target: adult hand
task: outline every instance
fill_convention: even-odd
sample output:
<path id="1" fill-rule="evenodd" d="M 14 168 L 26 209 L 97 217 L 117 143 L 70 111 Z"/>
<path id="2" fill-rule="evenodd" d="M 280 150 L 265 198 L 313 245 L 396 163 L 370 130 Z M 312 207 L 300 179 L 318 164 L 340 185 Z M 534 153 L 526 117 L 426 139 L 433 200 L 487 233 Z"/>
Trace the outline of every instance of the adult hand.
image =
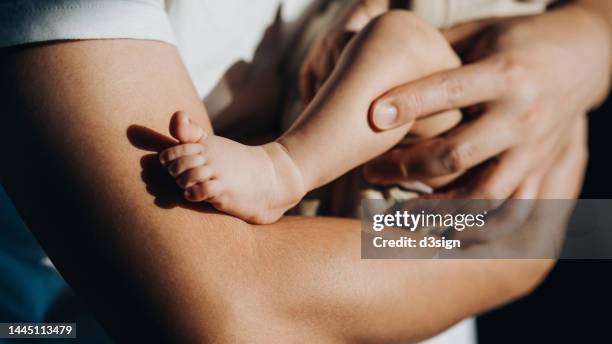
<path id="1" fill-rule="evenodd" d="M 610 43 L 608 27 L 597 16 L 577 5 L 570 5 L 538 16 L 516 19 L 496 24 L 480 34 L 472 43 L 467 60 L 477 62 L 397 87 L 373 102 L 370 121 L 381 130 L 389 129 L 414 120 L 450 109 L 480 105 L 479 114 L 443 136 L 422 141 L 406 148 L 397 148 L 366 165 L 363 175 L 371 182 L 385 185 L 409 179 L 429 180 L 473 172 L 477 178 L 466 178 L 470 182 L 453 184 L 444 193 L 451 197 L 503 199 L 513 195 L 540 167 L 555 156 L 579 118 L 605 96 L 608 90 L 610 70 Z M 380 109 L 388 109 L 397 108 L 395 120 L 389 121 L 388 113 L 378 117 Z"/>

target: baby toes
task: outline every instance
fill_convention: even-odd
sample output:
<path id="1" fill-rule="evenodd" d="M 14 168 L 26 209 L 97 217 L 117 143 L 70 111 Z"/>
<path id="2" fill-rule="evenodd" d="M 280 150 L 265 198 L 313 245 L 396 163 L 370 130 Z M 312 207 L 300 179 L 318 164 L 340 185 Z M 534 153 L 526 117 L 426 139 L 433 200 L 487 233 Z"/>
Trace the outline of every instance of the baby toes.
<path id="1" fill-rule="evenodd" d="M 184 156 L 175 160 L 171 163 L 170 163 L 168 167 L 168 171 L 172 177 L 176 177 L 182 174 L 188 170 L 193 169 L 197 167 L 202 166 L 206 163 L 206 159 L 203 155 L 198 154 L 192 155 Z"/>
<path id="2" fill-rule="evenodd" d="M 166 166 L 175 160 L 180 158 L 184 156 L 201 154 L 204 150 L 204 146 L 199 143 L 192 143 L 190 144 L 183 144 L 174 146 L 163 151 L 159 155 L 159 159 L 162 165 Z"/>
<path id="3" fill-rule="evenodd" d="M 196 184 L 186 189 L 184 194 L 186 199 L 193 202 L 198 202 L 208 200 L 217 197 L 221 194 L 222 190 L 222 186 L 220 181 L 216 180 L 207 180 L 207 181 Z"/>
<path id="4" fill-rule="evenodd" d="M 176 181 L 181 188 L 185 190 L 196 184 L 204 182 L 208 180 L 213 176 L 214 172 L 210 166 L 205 165 L 194 168 L 188 170 L 179 176 Z"/>

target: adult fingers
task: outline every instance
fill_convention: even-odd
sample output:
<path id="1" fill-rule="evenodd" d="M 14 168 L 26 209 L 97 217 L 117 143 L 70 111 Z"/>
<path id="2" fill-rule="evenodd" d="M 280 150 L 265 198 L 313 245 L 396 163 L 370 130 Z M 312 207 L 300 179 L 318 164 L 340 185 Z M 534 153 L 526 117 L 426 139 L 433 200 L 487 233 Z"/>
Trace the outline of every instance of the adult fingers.
<path id="1" fill-rule="evenodd" d="M 395 173 L 396 177 L 403 174 L 416 179 L 425 179 L 453 174 L 465 171 L 495 156 L 517 144 L 521 137 L 516 127 L 511 125 L 512 117 L 504 113 L 509 110 L 499 105 L 490 109 L 474 121 L 462 125 L 452 130 L 444 136 L 426 140 L 398 151 L 391 151 L 392 158 L 397 160 L 396 168 L 400 168 L 402 173 Z"/>
<path id="2" fill-rule="evenodd" d="M 501 54 L 476 63 L 437 73 L 427 77 L 402 85 L 390 90 L 374 101 L 369 111 L 370 123 L 378 130 L 386 130 L 398 127 L 419 118 L 447 110 L 455 109 L 490 101 L 500 98 L 508 88 L 508 76 L 512 69 Z"/>
<path id="3" fill-rule="evenodd" d="M 511 234 L 517 230 L 527 219 L 535 204 L 543 178 L 558 156 L 552 153 L 538 168 L 530 172 L 520 183 L 512 195 L 508 198 L 511 200 L 506 202 L 489 217 L 484 230 L 476 231 L 465 231 L 458 233 L 454 233 L 453 238 L 458 238 L 467 243 L 487 243 Z M 474 201 L 478 205 L 483 201 Z M 479 208 L 471 211 L 480 210 Z"/>
<path id="4" fill-rule="evenodd" d="M 440 113 L 435 116 L 426 117 L 415 121 L 409 132 L 403 142 L 417 142 L 420 140 L 438 136 L 457 126 L 461 122 L 462 118 L 461 110 L 451 110 Z"/>
<path id="5" fill-rule="evenodd" d="M 559 153 L 563 146 L 560 142 L 563 142 L 562 133 L 557 133 L 536 144 L 534 143 L 520 146 L 503 153 L 500 157 L 492 161 L 478 174 L 471 180 L 462 187 L 451 189 L 445 193 L 447 197 L 463 199 L 479 199 L 504 200 L 513 196 L 516 197 L 516 193 L 520 186 L 532 172 L 548 167 L 551 162 Z M 525 192 L 528 190 L 521 190 Z"/>
<path id="6" fill-rule="evenodd" d="M 572 127 L 562 131 L 556 140 L 551 140 L 556 148 L 543 155 L 539 166 L 528 174 L 511 197 L 513 199 L 521 199 L 521 201 L 513 201 L 507 202 L 488 219 L 486 229 L 481 231 L 452 232 L 452 238 L 460 239 L 468 244 L 492 242 L 511 235 L 515 235 L 517 230 L 521 230 L 521 225 L 534 211 L 542 214 L 542 210 L 556 212 L 540 216 L 546 225 L 538 227 L 552 228 L 550 220 L 561 216 L 563 209 L 561 204 L 571 208 L 571 204 L 557 203 L 552 206 L 541 199 L 563 199 L 576 197 L 579 192 L 586 164 L 587 149 L 586 138 L 586 117 L 582 116 Z M 558 243 L 550 247 L 545 247 L 541 249 L 552 249 L 550 256 L 554 256 L 559 249 L 560 241 L 553 240 L 554 233 L 548 233 L 546 239 L 552 243 Z"/>

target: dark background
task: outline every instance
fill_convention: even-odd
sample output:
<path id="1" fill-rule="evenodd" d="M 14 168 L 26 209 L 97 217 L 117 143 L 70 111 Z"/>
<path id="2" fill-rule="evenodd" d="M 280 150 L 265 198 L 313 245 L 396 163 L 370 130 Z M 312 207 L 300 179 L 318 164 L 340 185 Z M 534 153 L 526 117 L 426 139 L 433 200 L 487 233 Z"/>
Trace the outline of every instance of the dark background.
<path id="1" fill-rule="evenodd" d="M 569 342 L 584 343 L 601 343 L 612 342 L 612 299 L 610 295 L 612 288 L 612 260 L 560 260 L 543 284 L 532 295 L 504 307 L 482 315 L 478 319 L 479 344 L 502 343 L 565 343 Z M 609 162 L 610 155 L 612 120 L 610 116 L 612 109 L 612 100 L 610 96 L 603 106 L 589 115 L 589 139 L 590 157 L 581 198 L 597 198 L 608 199 L 612 198 L 612 175 Z"/>

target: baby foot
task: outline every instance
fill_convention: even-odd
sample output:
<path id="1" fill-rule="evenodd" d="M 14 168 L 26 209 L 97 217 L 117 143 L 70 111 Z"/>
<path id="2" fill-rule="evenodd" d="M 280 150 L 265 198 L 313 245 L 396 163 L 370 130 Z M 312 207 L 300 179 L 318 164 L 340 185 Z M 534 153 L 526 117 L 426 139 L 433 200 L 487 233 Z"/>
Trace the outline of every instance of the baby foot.
<path id="1" fill-rule="evenodd" d="M 183 143 L 168 149 L 160 153 L 160 160 L 179 185 L 185 192 L 185 199 L 194 202 L 206 201 L 220 211 L 236 216 L 250 223 L 263 224 L 275 222 L 289 209 L 299 202 L 305 193 L 300 172 L 282 145 L 275 142 L 259 146 L 249 146 L 218 136 L 207 136 L 202 128 L 196 125 L 182 112 L 176 112 L 171 121 L 171 134 Z"/>

